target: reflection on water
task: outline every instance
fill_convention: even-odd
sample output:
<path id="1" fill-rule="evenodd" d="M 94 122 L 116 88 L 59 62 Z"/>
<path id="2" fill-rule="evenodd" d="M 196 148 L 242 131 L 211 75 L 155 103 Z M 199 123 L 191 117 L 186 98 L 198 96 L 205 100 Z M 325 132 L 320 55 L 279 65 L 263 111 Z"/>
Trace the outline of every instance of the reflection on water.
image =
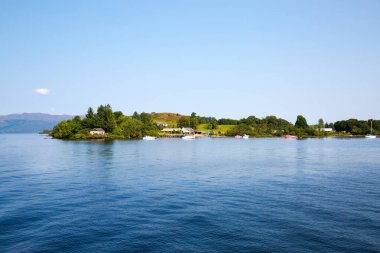
<path id="1" fill-rule="evenodd" d="M 0 252 L 31 252 L 35 251 L 62 252 L 102 251 L 121 252 L 328 252 L 354 252 L 375 251 L 380 248 L 380 190 L 378 186 L 380 181 L 379 140 L 355 139 L 311 139 L 300 141 L 288 141 L 281 139 L 198 139 L 189 143 L 178 139 L 160 139 L 152 142 L 136 141 L 64 141 L 49 139 L 36 135 L 0 135 Z"/>

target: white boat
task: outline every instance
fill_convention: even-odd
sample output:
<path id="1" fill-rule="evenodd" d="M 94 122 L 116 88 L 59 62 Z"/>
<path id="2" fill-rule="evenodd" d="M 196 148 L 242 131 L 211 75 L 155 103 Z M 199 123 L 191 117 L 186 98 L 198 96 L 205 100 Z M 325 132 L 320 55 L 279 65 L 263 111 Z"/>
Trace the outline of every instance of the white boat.
<path id="1" fill-rule="evenodd" d="M 242 138 L 245 139 L 249 139 L 249 135 L 244 134 Z"/>
<path id="2" fill-rule="evenodd" d="M 188 128 L 182 128 L 182 130 L 184 134 L 182 137 L 183 140 L 194 140 L 195 138 L 194 131 L 190 126 L 190 120 L 189 123 Z"/>
<path id="3" fill-rule="evenodd" d="M 184 140 L 191 140 L 195 139 L 195 136 L 193 135 L 186 135 L 181 138 Z"/>
<path id="4" fill-rule="evenodd" d="M 376 138 L 376 135 L 372 134 L 373 129 L 372 126 L 372 120 L 371 123 L 371 132 L 365 136 L 365 138 L 374 139 Z"/>
<path id="5" fill-rule="evenodd" d="M 149 136 L 145 136 L 144 135 L 143 140 L 155 140 L 156 138 L 157 137 Z"/>
<path id="6" fill-rule="evenodd" d="M 237 135 L 236 134 L 235 138 L 241 139 L 242 137 L 243 136 Z"/>

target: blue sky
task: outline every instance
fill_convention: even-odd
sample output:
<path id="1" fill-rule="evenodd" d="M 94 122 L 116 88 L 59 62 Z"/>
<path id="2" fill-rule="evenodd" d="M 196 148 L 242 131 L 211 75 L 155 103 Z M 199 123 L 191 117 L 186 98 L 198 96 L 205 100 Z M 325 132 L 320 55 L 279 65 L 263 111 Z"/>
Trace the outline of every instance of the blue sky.
<path id="1" fill-rule="evenodd" d="M 108 103 L 115 109 L 130 114 L 134 111 L 176 112 L 186 114 L 193 112 L 207 116 L 239 118 L 253 115 L 260 117 L 275 115 L 294 122 L 298 114 L 304 115 L 313 124 L 320 118 L 330 121 L 351 118 L 380 118 L 380 0 L 356 1 L 313 0 L 303 1 L 224 1 L 220 0 L 146 1 L 68 1 L 35 1 L 1 0 L 0 5 L 0 114 L 27 112 L 43 112 L 57 114 L 84 114 L 88 107 Z M 38 94 L 35 89 L 48 88 L 47 94 Z"/>

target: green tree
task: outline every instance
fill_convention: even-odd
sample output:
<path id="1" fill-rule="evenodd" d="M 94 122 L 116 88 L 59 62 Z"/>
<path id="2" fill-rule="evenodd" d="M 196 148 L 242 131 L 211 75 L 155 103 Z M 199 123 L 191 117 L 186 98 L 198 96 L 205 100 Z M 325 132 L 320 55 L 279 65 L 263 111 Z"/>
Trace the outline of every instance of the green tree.
<path id="1" fill-rule="evenodd" d="M 322 118 L 320 118 L 318 122 L 318 128 L 320 132 L 323 127 L 324 129 L 324 122 Z"/>
<path id="2" fill-rule="evenodd" d="M 155 123 L 154 122 L 152 118 L 151 114 L 143 112 L 142 112 L 139 117 L 139 118 L 143 123 L 143 124 L 147 125 L 151 125 Z"/>
<path id="3" fill-rule="evenodd" d="M 233 119 L 222 118 L 218 120 L 218 124 L 221 125 L 237 125 L 239 121 L 234 119 Z"/>
<path id="4" fill-rule="evenodd" d="M 218 127 L 218 121 L 214 118 L 213 118 L 209 121 L 208 126 L 207 128 L 213 130 L 213 129 L 217 129 Z"/>
<path id="5" fill-rule="evenodd" d="M 120 128 L 124 137 L 128 139 L 138 139 L 143 137 L 142 129 L 143 127 L 143 123 L 139 120 L 132 117 L 125 117 L 121 123 L 120 126 Z"/>
<path id="6" fill-rule="evenodd" d="M 94 119 L 95 115 L 94 116 L 94 112 L 92 108 L 93 107 L 89 107 L 86 115 L 86 118 L 90 119 Z"/>
<path id="7" fill-rule="evenodd" d="M 301 116 L 303 115 L 298 115 L 297 118 L 295 125 L 298 128 L 304 129 L 308 128 L 308 125 L 306 120 L 305 117 Z"/>
<path id="8" fill-rule="evenodd" d="M 120 118 L 121 116 L 122 118 L 123 114 L 121 111 L 116 111 L 114 112 L 113 113 L 116 120 L 117 122 Z"/>
<path id="9" fill-rule="evenodd" d="M 226 135 L 230 136 L 241 135 L 247 134 L 249 135 L 253 135 L 253 131 L 252 127 L 244 123 L 242 123 L 232 128 L 231 130 L 227 131 Z"/>
<path id="10" fill-rule="evenodd" d="M 139 113 L 135 111 L 132 116 L 132 118 L 140 120 L 140 115 L 138 114 Z"/>
<path id="11" fill-rule="evenodd" d="M 142 123 L 142 127 L 141 130 L 143 135 L 157 136 L 158 134 L 158 129 L 159 129 L 155 122 L 154 122 L 151 114 L 142 112 L 140 115 L 140 119 Z"/>
<path id="12" fill-rule="evenodd" d="M 111 106 L 109 104 L 105 105 L 106 106 L 101 105 L 98 107 L 96 117 L 96 123 L 97 127 L 103 128 L 106 132 L 108 132 L 112 133 L 116 126 L 116 122 L 114 114 L 113 114 Z"/>
<path id="13" fill-rule="evenodd" d="M 52 131 L 52 136 L 55 138 L 62 139 L 66 139 L 72 137 L 79 129 L 77 123 L 71 120 L 66 120 L 61 122 L 54 127 Z"/>
<path id="14" fill-rule="evenodd" d="M 81 122 L 82 127 L 85 128 L 94 128 L 96 125 L 96 115 L 94 113 L 92 108 L 90 106 L 87 111 L 87 113 L 85 117 Z"/>
<path id="15" fill-rule="evenodd" d="M 190 117 L 190 127 L 194 129 L 196 129 L 197 125 L 198 127 L 199 121 L 198 123 L 198 118 L 195 112 L 193 112 Z"/>
<path id="16" fill-rule="evenodd" d="M 177 126 L 181 128 L 184 127 L 189 127 L 190 123 L 190 117 L 186 116 L 181 116 L 177 122 Z"/>
<path id="17" fill-rule="evenodd" d="M 244 124 L 254 127 L 257 125 L 262 123 L 262 120 L 254 116 L 249 116 L 248 118 L 244 118 L 239 121 L 239 124 L 243 123 Z"/>
<path id="18" fill-rule="evenodd" d="M 370 129 L 370 126 L 368 125 L 368 121 L 359 120 L 355 119 L 351 119 L 347 120 L 344 120 L 335 122 L 334 125 L 334 129 L 339 132 L 348 132 L 354 135 L 363 135 L 368 133 Z"/>

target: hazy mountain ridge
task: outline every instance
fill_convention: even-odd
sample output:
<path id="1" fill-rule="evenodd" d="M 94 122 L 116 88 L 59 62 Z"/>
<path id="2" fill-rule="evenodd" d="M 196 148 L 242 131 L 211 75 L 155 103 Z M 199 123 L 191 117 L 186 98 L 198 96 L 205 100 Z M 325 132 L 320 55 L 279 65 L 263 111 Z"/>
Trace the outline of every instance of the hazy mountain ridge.
<path id="1" fill-rule="evenodd" d="M 69 115 L 56 115 L 40 113 L 23 113 L 19 114 L 0 115 L 0 133 L 37 133 L 43 130 L 49 130 L 53 128 L 56 124 L 63 120 L 69 119 L 73 117 Z"/>
<path id="2" fill-rule="evenodd" d="M 72 118 L 74 116 L 68 115 L 56 115 L 41 113 L 23 113 L 19 114 L 14 114 L 4 115 L 0 115 L 0 121 L 9 120 L 35 120 L 50 121 L 55 120 L 53 121 L 61 120 L 59 121 L 64 120 Z"/>

